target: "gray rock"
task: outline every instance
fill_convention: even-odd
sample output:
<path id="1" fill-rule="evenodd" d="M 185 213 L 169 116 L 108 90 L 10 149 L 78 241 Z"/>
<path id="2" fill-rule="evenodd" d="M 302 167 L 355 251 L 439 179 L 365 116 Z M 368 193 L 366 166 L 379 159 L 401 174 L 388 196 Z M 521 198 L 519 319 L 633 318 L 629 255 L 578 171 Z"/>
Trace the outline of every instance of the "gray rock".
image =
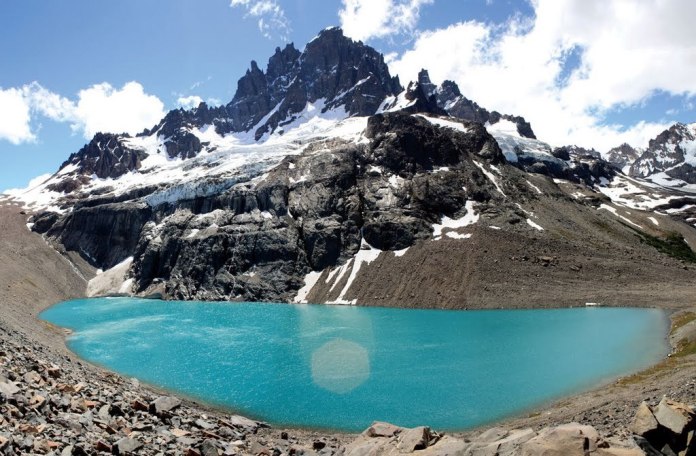
<path id="1" fill-rule="evenodd" d="M 630 427 L 630 431 L 637 435 L 644 436 L 658 429 L 658 423 L 652 411 L 646 402 L 643 401 L 639 406 L 633 421 Z"/>
<path id="2" fill-rule="evenodd" d="M 1 394 L 7 398 L 19 393 L 20 389 L 19 388 L 15 383 L 9 382 L 0 382 L 0 394 Z"/>
<path id="3" fill-rule="evenodd" d="M 597 443 L 599 439 L 599 435 L 593 427 L 575 423 L 571 423 L 550 428 L 543 429 L 539 434 L 526 442 L 521 446 L 521 456 L 536 456 L 540 455 L 551 456 L 584 456 L 597 450 Z"/>
<path id="4" fill-rule="evenodd" d="M 245 417 L 238 415 L 232 415 L 224 421 L 234 427 L 242 428 L 247 429 L 253 431 L 259 427 L 259 423 L 255 421 Z"/>
<path id="5" fill-rule="evenodd" d="M 218 456 L 218 450 L 213 440 L 206 440 L 201 444 L 200 449 L 200 451 L 202 456 Z"/>
<path id="6" fill-rule="evenodd" d="M 181 406 L 181 400 L 175 397 L 171 396 L 160 396 L 151 403 L 149 407 L 149 412 L 158 415 L 169 412 Z"/>
<path id="7" fill-rule="evenodd" d="M 694 415 L 692 410 L 687 405 L 664 398 L 663 398 L 654 411 L 654 416 L 657 422 L 662 426 L 668 429 L 675 434 L 681 435 L 692 422 Z"/>
<path id="8" fill-rule="evenodd" d="M 137 440 L 125 437 L 120 439 L 113 444 L 112 449 L 113 454 L 120 455 L 131 453 L 135 452 L 143 446 L 143 444 Z"/>

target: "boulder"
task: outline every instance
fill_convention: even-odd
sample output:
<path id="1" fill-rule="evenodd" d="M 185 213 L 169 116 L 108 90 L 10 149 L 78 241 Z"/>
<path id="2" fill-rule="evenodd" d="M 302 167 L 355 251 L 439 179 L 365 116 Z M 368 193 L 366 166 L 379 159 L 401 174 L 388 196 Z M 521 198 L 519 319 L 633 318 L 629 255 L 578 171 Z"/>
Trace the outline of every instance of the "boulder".
<path id="1" fill-rule="evenodd" d="M 571 423 L 541 430 L 537 436 L 531 439 L 522 445 L 521 452 L 521 456 L 585 456 L 589 453 L 597 451 L 597 443 L 599 439 L 599 435 L 593 427 L 576 423 Z"/>
<path id="2" fill-rule="evenodd" d="M 636 414 L 630 428 L 631 432 L 644 437 L 650 433 L 655 432 L 658 428 L 659 424 L 652 411 L 646 402 L 642 402 L 637 409 Z"/>
<path id="3" fill-rule="evenodd" d="M 670 430 L 675 434 L 680 435 L 693 423 L 694 413 L 687 405 L 664 398 L 663 398 L 656 408 L 654 414 L 656 421 L 662 426 Z"/>
<path id="4" fill-rule="evenodd" d="M 128 454 L 136 451 L 143 446 L 140 442 L 132 438 L 124 437 L 117 441 L 112 447 L 112 453 L 118 455 Z"/>
<path id="5" fill-rule="evenodd" d="M 431 431 L 429 427 L 420 426 L 420 427 L 405 430 L 399 434 L 399 441 L 397 445 L 398 450 L 405 453 L 410 453 L 417 450 L 422 450 L 428 447 L 431 439 Z"/>
<path id="6" fill-rule="evenodd" d="M 404 430 L 403 428 L 384 422 L 374 422 L 367 430 L 363 432 L 363 435 L 369 437 L 393 437 L 398 434 Z"/>
<path id="7" fill-rule="evenodd" d="M 169 412 L 177 408 L 181 405 L 181 400 L 175 397 L 171 396 L 161 396 L 156 399 L 150 404 L 149 409 L 150 413 L 158 415 Z"/>
<path id="8" fill-rule="evenodd" d="M 15 383 L 9 382 L 0 382 L 0 394 L 2 394 L 5 398 L 10 397 L 18 393 L 20 390 Z"/>

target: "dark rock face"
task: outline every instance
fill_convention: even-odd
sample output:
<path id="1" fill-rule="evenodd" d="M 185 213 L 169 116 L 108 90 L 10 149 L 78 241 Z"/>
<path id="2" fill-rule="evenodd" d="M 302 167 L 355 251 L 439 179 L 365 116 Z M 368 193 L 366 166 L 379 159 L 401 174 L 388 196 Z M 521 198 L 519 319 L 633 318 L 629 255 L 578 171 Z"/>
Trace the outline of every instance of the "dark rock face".
<path id="1" fill-rule="evenodd" d="M 151 216 L 151 210 L 146 204 L 139 202 L 129 202 L 125 203 L 108 203 L 92 207 L 77 207 L 70 213 L 52 223 L 46 234 L 62 244 L 66 249 L 78 252 L 93 265 L 105 269 L 110 268 L 132 255 L 139 238 L 143 226 Z M 42 219 L 48 224 L 51 220 L 47 214 Z"/>
<path id="2" fill-rule="evenodd" d="M 428 85 L 424 85 L 418 82 L 416 83 L 411 82 L 403 94 L 403 96 L 410 104 L 406 107 L 399 109 L 399 112 L 414 114 L 417 113 L 434 114 L 440 116 L 448 116 L 448 113 L 438 105 L 436 96 L 430 92 Z M 392 103 L 386 103 L 383 108 L 387 111 L 394 111 L 399 100 L 397 97 Z"/>
<path id="3" fill-rule="evenodd" d="M 692 126 L 677 123 L 650 141 L 648 147 L 642 154 L 631 166 L 629 172 L 630 176 L 646 177 L 663 171 L 672 178 L 682 180 L 688 183 L 696 183 L 696 168 L 690 164 L 685 162 L 685 158 L 689 152 L 687 148 L 692 147 L 696 140 L 696 133 Z"/>
<path id="4" fill-rule="evenodd" d="M 450 115 L 457 118 L 486 124 L 487 123 L 494 124 L 502 120 L 507 120 L 515 124 L 520 135 L 528 138 L 537 139 L 529 123 L 523 117 L 501 114 L 496 111 L 490 112 L 473 101 L 463 96 L 458 86 L 455 82 L 448 80 L 444 81 L 440 87 L 432 83 L 427 70 L 424 69 L 419 72 L 418 79 L 419 84 L 423 87 L 427 96 L 435 95 L 439 107 L 443 109 Z"/>
<path id="5" fill-rule="evenodd" d="M 130 256 L 134 257 L 131 273 L 137 292 L 144 292 L 163 285 L 164 296 L 179 299 L 204 299 L 291 300 L 303 283 L 304 277 L 310 270 L 322 270 L 349 260 L 357 253 L 363 240 L 379 250 L 395 250 L 408 247 L 418 240 L 432 237 L 433 223 L 439 223 L 442 216 L 458 218 L 466 213 L 465 204 L 468 200 L 487 201 L 502 197 L 494 185 L 473 162 L 503 166 L 505 159 L 495 140 L 481 124 L 463 121 L 466 133 L 453 129 L 437 127 L 424 118 L 404 113 L 389 113 L 370 117 L 365 134 L 369 141 L 364 144 L 347 143 L 341 140 L 326 140 L 311 144 L 301 155 L 287 157 L 258 184 L 241 183 L 210 196 L 150 207 L 147 195 L 133 194 L 130 200 L 115 202 L 108 197 L 76 208 L 65 216 L 38 216 L 36 222 L 48 237 L 81 254 L 97 267 L 108 269 Z"/>
<path id="6" fill-rule="evenodd" d="M 122 140 L 131 136 L 124 134 L 118 135 L 98 132 L 90 142 L 77 152 L 72 154 L 59 168 L 62 169 L 69 165 L 77 166 L 76 172 L 83 175 L 95 175 L 100 178 L 114 178 L 139 168 L 141 160 L 147 156 L 143 151 L 130 149 L 124 144 Z M 54 190 L 59 191 L 72 190 L 68 188 Z"/>

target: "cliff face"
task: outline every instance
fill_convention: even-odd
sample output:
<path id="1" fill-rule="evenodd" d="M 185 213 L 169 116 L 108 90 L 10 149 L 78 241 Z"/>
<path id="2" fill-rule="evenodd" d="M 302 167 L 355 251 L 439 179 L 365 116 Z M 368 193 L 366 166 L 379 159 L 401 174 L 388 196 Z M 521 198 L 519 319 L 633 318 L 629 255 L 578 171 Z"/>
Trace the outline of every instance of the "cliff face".
<path id="1" fill-rule="evenodd" d="M 163 283 L 165 296 L 182 299 L 291 300 L 302 286 L 306 274 L 345 263 L 367 245 L 380 250 L 400 250 L 433 236 L 433 225 L 438 223 L 443 215 L 454 218 L 473 215 L 467 201 L 488 201 L 501 197 L 496 187 L 484 174 L 486 166 L 504 165 L 504 158 L 495 141 L 480 124 L 457 123 L 459 129 L 442 129 L 425 117 L 398 112 L 370 117 L 361 144 L 338 140 L 317 141 L 306 148 L 302 154 L 287 158 L 260 179 L 236 184 L 221 192 L 201 198 L 177 200 L 176 204 L 148 205 L 142 198 L 78 207 L 51 225 L 46 234 L 70 250 L 79 251 L 97 266 L 108 269 L 130 256 L 134 257 L 132 272 L 136 292 L 144 292 Z"/>

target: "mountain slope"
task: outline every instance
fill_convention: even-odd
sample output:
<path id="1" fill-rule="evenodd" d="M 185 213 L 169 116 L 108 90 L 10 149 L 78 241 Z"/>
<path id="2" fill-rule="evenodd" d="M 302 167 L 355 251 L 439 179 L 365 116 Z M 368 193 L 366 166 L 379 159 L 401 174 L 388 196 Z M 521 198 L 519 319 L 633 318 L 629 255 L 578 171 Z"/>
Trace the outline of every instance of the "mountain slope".
<path id="1" fill-rule="evenodd" d="M 403 91 L 375 50 L 345 38 L 339 29 L 326 29 L 300 52 L 291 45 L 275 51 L 264 72 L 255 63 L 239 81 L 236 97 L 226 106 L 170 111 L 159 124 L 137 136 L 100 134 L 68 159 L 53 177 L 15 198 L 35 212 L 30 225 L 50 242 L 78 255 L 103 272 L 90 282 L 90 293 L 130 293 L 168 298 L 220 300 L 235 299 L 424 306 L 433 295 L 439 307 L 494 307 L 515 296 L 509 306 L 550 305 L 549 296 L 561 296 L 573 305 L 596 301 L 627 305 L 636 300 L 677 299 L 696 276 L 686 264 L 695 259 L 689 245 L 696 245 L 696 230 L 665 215 L 675 205 L 688 206 L 685 193 L 625 178 L 595 151 L 573 147 L 553 148 L 536 138 L 524 118 L 490 112 L 463 97 L 453 82 L 435 88 L 425 71 Z M 610 276 L 611 286 L 596 286 Z M 617 284 L 626 292 L 618 296 Z"/>

